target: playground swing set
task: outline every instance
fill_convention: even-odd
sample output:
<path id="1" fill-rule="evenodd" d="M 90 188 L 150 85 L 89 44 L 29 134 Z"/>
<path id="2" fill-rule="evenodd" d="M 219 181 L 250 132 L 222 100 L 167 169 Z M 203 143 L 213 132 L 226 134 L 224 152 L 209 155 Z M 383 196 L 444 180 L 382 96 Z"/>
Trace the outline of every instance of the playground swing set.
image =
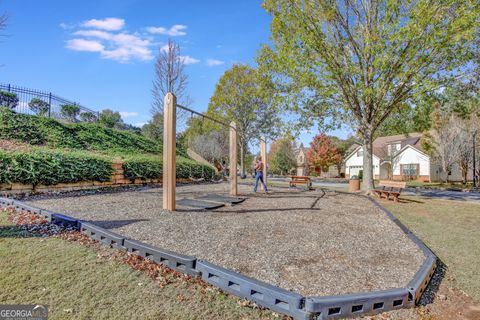
<path id="1" fill-rule="evenodd" d="M 179 108 L 191 113 L 219 124 L 229 129 L 229 168 L 228 178 L 230 187 L 228 192 L 232 196 L 238 196 L 237 159 L 237 132 L 236 125 L 233 121 L 229 124 L 204 114 L 198 112 L 186 107 L 177 104 L 176 96 L 169 92 L 164 99 L 164 132 L 163 155 L 163 162 L 164 166 L 163 175 L 163 209 L 172 211 L 176 211 L 176 110 Z M 267 154 L 266 140 L 263 136 L 260 140 L 261 146 L 260 146 L 264 167 L 264 172 L 266 172 Z M 192 181 L 200 182 L 205 180 L 204 170 L 202 166 L 202 177 L 198 178 L 194 178 L 192 172 L 191 166 L 189 176 Z M 211 181 L 218 183 L 223 181 L 223 178 L 216 180 L 213 172 Z M 266 175 L 264 178 L 266 184 Z"/>

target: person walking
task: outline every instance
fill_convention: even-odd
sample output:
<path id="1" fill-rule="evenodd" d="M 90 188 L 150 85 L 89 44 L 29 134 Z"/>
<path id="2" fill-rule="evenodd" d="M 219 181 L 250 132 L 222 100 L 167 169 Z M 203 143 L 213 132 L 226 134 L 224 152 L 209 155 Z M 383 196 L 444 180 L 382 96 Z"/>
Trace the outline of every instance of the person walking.
<path id="1" fill-rule="evenodd" d="M 266 193 L 268 192 L 266 184 L 264 183 L 263 174 L 263 167 L 262 158 L 260 157 L 256 160 L 254 170 L 255 168 L 255 183 L 254 187 L 253 192 L 257 192 L 258 183 L 260 180 L 263 186 L 265 194 Z"/>

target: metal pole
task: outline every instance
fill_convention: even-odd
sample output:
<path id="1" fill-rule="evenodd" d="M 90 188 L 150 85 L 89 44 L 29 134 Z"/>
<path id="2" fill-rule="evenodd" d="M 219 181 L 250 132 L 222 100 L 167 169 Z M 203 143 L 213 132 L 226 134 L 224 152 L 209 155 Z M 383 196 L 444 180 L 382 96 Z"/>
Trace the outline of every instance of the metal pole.
<path id="1" fill-rule="evenodd" d="M 51 115 L 51 106 L 52 98 L 52 94 L 50 91 L 49 96 L 49 102 L 48 100 L 49 105 L 48 116 L 50 119 Z"/>
<path id="2" fill-rule="evenodd" d="M 478 131 L 476 130 L 473 135 L 473 186 L 476 187 L 477 187 L 476 178 L 476 139 L 477 133 Z"/>

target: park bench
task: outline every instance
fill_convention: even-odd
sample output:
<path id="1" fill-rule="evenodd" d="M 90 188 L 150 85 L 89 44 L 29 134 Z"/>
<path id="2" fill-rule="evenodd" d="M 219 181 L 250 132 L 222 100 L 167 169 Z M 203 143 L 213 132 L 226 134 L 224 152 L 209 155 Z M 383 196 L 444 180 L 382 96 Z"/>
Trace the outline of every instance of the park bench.
<path id="1" fill-rule="evenodd" d="M 390 196 L 392 196 L 394 201 L 397 202 L 402 190 L 406 188 L 406 182 L 396 181 L 389 181 L 383 180 L 385 181 L 380 181 L 378 186 L 373 190 L 380 198 L 385 197 L 388 201 L 390 198 Z"/>
<path id="2" fill-rule="evenodd" d="M 289 186 L 292 187 L 294 187 L 301 184 L 305 184 L 309 190 L 310 189 L 312 188 L 312 182 L 310 178 L 305 176 L 291 176 L 291 181 L 289 182 Z"/>

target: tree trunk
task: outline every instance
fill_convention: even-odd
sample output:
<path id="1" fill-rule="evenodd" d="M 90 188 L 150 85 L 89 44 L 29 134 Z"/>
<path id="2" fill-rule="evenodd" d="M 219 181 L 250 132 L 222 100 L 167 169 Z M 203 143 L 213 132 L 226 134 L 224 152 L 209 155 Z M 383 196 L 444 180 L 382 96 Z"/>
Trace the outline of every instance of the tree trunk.
<path id="1" fill-rule="evenodd" d="M 373 172 L 373 153 L 372 138 L 372 134 L 369 130 L 368 132 L 363 132 L 363 173 L 362 190 L 367 191 L 374 189 Z"/>
<path id="2" fill-rule="evenodd" d="M 447 171 L 446 167 L 448 167 L 445 165 L 445 161 L 442 159 L 441 163 L 441 167 L 442 171 L 440 176 L 440 180 L 444 183 L 448 182 L 447 181 L 448 174 Z"/>
<path id="3" fill-rule="evenodd" d="M 463 179 L 463 183 L 464 185 L 467 184 L 468 180 L 468 165 L 469 164 L 465 163 L 462 165 L 461 166 L 462 175 Z"/>

